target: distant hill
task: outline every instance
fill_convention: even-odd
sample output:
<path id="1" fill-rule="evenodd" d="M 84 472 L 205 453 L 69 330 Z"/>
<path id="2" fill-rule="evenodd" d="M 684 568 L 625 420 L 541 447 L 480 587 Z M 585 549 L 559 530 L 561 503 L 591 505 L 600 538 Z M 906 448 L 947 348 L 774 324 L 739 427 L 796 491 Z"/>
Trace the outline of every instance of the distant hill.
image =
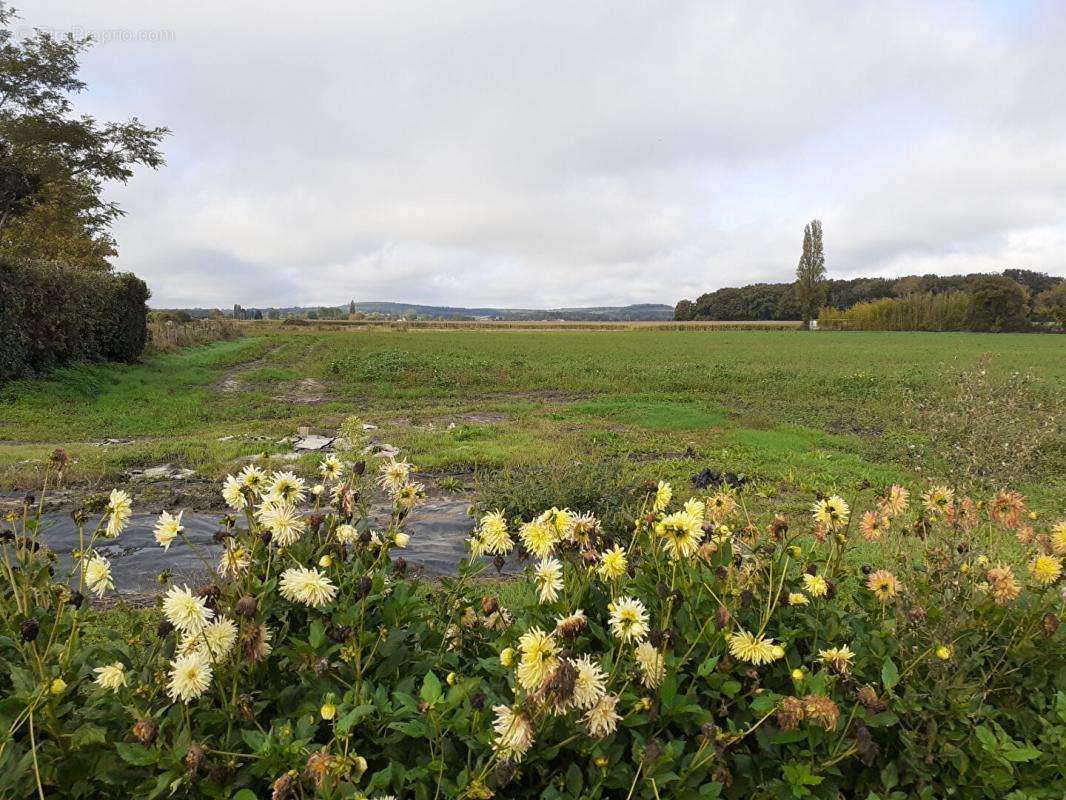
<path id="1" fill-rule="evenodd" d="M 504 320 L 630 321 L 648 321 L 669 320 L 673 318 L 673 307 L 662 304 L 637 304 L 625 306 L 587 307 L 551 309 L 519 309 L 484 307 L 478 308 L 434 306 L 388 302 L 356 302 L 355 311 L 393 316 L 438 318 L 445 319 L 465 318 L 469 319 L 484 318 Z"/>
<path id="2" fill-rule="evenodd" d="M 586 321 L 664 321 L 674 319 L 674 308 L 664 304 L 637 304 L 624 306 L 585 307 L 550 309 L 522 309 L 483 307 L 455 307 L 372 301 L 354 303 L 354 310 L 364 314 L 391 317 L 454 320 L 471 320 L 478 319 L 532 321 L 547 320 Z M 279 316 L 306 316 L 308 312 L 337 311 L 345 315 L 349 312 L 349 303 L 336 306 L 286 307 L 238 307 L 242 316 L 249 318 L 260 312 L 265 318 L 270 311 Z M 184 312 L 195 318 L 211 317 L 217 312 L 213 309 L 205 308 L 154 309 L 154 310 Z M 225 316 L 233 316 L 233 309 L 221 309 Z M 323 318 L 334 315 L 321 314 Z"/>

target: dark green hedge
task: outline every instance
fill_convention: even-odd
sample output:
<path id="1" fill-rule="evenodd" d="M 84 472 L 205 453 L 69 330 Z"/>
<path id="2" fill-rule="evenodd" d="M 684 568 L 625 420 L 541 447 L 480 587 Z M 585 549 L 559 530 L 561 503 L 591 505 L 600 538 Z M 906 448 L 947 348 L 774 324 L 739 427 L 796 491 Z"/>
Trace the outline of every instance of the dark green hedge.
<path id="1" fill-rule="evenodd" d="M 147 301 L 149 292 L 145 282 L 128 273 L 111 274 L 87 271 L 52 263 L 15 261 L 0 258 L 0 380 L 25 376 L 73 361 L 134 360 L 142 353 L 147 339 Z"/>

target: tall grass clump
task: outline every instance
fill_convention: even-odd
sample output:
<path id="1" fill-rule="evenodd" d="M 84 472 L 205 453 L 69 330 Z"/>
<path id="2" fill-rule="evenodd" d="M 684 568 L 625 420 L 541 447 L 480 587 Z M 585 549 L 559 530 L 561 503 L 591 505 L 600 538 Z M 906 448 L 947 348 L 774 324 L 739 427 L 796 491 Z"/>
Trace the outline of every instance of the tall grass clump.
<path id="1" fill-rule="evenodd" d="M 754 517 L 733 490 L 681 499 L 663 482 L 643 494 L 627 527 L 609 532 L 588 510 L 555 506 L 518 520 L 493 510 L 479 518 L 457 576 L 427 585 L 407 573 L 405 520 L 424 495 L 406 460 L 345 463 L 330 455 L 313 478 L 247 467 L 220 487 L 230 510 L 216 537 L 223 550 L 202 587 L 170 585 L 153 613 L 137 617 L 125 638 L 89 635 L 100 612 L 90 599 L 113 591 L 112 566 L 102 545 L 121 539 L 132 509 L 125 491 L 74 512 L 82 536 L 71 575 L 62 574 L 40 538 L 40 507 L 27 501 L 0 537 L 0 795 L 10 797 L 416 798 L 935 798 L 958 797 L 1060 798 L 1066 790 L 1066 638 L 1061 630 L 1066 523 L 1034 519 L 1016 492 L 1000 492 L 986 504 L 938 485 L 916 498 L 899 486 L 819 497 L 803 518 Z M 519 551 L 532 562 L 506 608 L 482 571 Z M 153 533 L 161 549 L 187 547 L 180 513 L 162 513 Z M 369 499 L 380 489 L 392 512 L 382 521 L 369 517 Z M 67 462 L 57 451 L 45 487 Z"/>
<path id="2" fill-rule="evenodd" d="M 145 355 L 150 355 L 175 352 L 188 347 L 206 344 L 216 341 L 228 341 L 239 337 L 242 333 L 240 324 L 228 319 L 208 319 L 179 322 L 169 319 L 150 319 L 148 327 L 148 340 L 145 350 Z"/>
<path id="3" fill-rule="evenodd" d="M 823 308 L 819 316 L 819 328 L 834 330 L 948 331 L 971 330 L 974 311 L 974 295 L 964 290 L 941 293 L 915 293 L 896 298 L 886 298 L 857 304 L 846 310 Z"/>

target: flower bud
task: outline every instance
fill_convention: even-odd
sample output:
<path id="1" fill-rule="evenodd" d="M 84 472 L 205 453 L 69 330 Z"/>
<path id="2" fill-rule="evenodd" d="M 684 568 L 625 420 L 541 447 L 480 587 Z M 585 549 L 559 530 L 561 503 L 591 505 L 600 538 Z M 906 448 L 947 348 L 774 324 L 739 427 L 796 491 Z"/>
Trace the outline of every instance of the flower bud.
<path id="1" fill-rule="evenodd" d="M 500 661 L 503 666 L 509 668 L 513 666 L 515 658 L 515 651 L 509 647 L 500 652 Z"/>
<path id="2" fill-rule="evenodd" d="M 62 678 L 57 677 L 50 683 L 50 692 L 55 695 L 61 694 L 68 686 Z"/>
<path id="3" fill-rule="evenodd" d="M 236 604 L 235 609 L 237 614 L 246 618 L 253 618 L 256 614 L 258 610 L 258 603 L 256 597 L 249 595 L 245 595 L 240 598 Z"/>
<path id="4" fill-rule="evenodd" d="M 327 569 L 332 566 L 332 559 L 329 554 L 325 554 L 318 560 L 318 566 L 324 569 Z"/>
<path id="5" fill-rule="evenodd" d="M 37 620 L 32 618 L 24 621 L 21 625 L 20 630 L 22 641 L 27 643 L 36 641 L 40 630 L 40 626 Z"/>
<path id="6" fill-rule="evenodd" d="M 144 718 L 135 723 L 132 730 L 133 736 L 140 742 L 146 746 L 150 746 L 154 740 L 158 730 L 158 725 L 152 718 Z"/>
<path id="7" fill-rule="evenodd" d="M 952 656 L 952 651 L 950 647 L 942 645 L 935 650 L 937 658 L 944 661 L 949 660 Z"/>
<path id="8" fill-rule="evenodd" d="M 337 710 L 335 705 L 329 699 L 320 707 L 320 715 L 323 720 L 330 721 L 334 719 Z"/>
<path id="9" fill-rule="evenodd" d="M 189 745 L 185 758 L 185 763 L 190 774 L 195 774 L 198 770 L 203 760 L 205 753 L 203 749 L 200 745 L 194 743 Z"/>
<path id="10" fill-rule="evenodd" d="M 449 672 L 446 678 L 446 681 L 449 686 L 454 686 L 458 679 L 454 672 Z"/>

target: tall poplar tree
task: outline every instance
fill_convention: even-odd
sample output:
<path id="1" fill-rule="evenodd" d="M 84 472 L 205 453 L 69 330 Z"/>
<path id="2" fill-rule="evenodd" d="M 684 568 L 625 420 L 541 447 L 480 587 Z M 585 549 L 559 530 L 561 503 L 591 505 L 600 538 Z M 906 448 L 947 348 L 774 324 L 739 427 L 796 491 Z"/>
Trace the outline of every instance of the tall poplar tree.
<path id="1" fill-rule="evenodd" d="M 826 296 L 826 272 L 822 236 L 822 226 L 820 220 L 814 219 L 805 227 L 802 253 L 796 271 L 795 295 L 805 327 L 809 327 L 810 321 L 816 318 Z"/>

